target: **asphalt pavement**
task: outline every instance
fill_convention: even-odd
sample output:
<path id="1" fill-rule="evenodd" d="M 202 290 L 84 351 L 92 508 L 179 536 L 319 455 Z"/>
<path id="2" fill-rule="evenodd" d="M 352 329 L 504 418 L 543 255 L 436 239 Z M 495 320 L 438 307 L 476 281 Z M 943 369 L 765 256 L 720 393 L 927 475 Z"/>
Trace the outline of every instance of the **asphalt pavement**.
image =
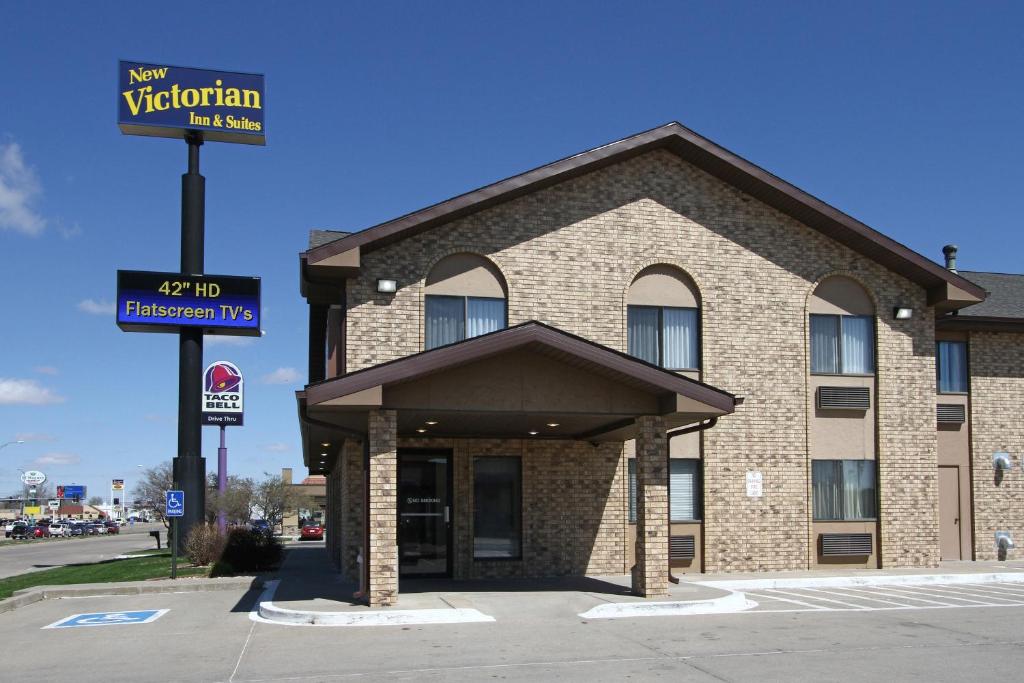
<path id="1" fill-rule="evenodd" d="M 360 680 L 477 681 L 482 679 L 600 681 L 671 679 L 700 681 L 1019 680 L 1024 658 L 1024 606 L 1017 605 L 1016 586 L 960 587 L 925 589 L 845 591 L 842 596 L 799 589 L 774 596 L 806 603 L 809 607 L 776 600 L 761 610 L 728 614 L 601 619 L 581 619 L 571 594 L 498 592 L 472 595 L 473 606 L 494 617 L 494 622 L 411 626 L 336 627 L 265 624 L 249 618 L 259 591 L 233 591 L 47 600 L 0 615 L 0 640 L 8 651 L 40 651 L 46 656 L 5 658 L 3 678 L 11 680 L 142 681 L 321 681 Z M 103 611 L 120 612 L 112 616 L 83 618 L 88 622 L 114 625 L 45 628 L 75 615 Z M 124 624 L 131 610 L 153 610 L 158 616 L 148 623 Z M 937 601 L 954 607 L 931 609 Z"/>
<path id="2" fill-rule="evenodd" d="M 71 564 L 100 562 L 130 551 L 155 547 L 155 540 L 147 534 L 152 530 L 161 530 L 161 545 L 166 541 L 166 533 L 161 524 L 138 524 L 133 527 L 124 527 L 120 534 L 32 540 L 0 545 L 0 579 L 28 572 Z"/>

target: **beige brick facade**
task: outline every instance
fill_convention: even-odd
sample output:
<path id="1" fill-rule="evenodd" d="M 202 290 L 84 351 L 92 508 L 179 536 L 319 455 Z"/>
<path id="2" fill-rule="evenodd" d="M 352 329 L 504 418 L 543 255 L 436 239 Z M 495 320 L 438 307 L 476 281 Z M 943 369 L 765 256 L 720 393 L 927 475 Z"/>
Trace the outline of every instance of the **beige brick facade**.
<path id="1" fill-rule="evenodd" d="M 1011 333 L 972 332 L 969 341 L 971 377 L 970 395 L 972 422 L 971 439 L 974 512 L 974 549 L 976 560 L 998 559 L 993 535 L 997 531 L 1009 531 L 1018 547 L 1008 552 L 1006 559 L 1017 559 L 1024 556 L 1024 479 L 1022 448 L 1024 436 L 1024 334 Z M 1011 453 L 1014 468 L 997 476 L 992 461 L 993 453 L 999 451 Z"/>
<path id="2" fill-rule="evenodd" d="M 369 584 L 367 588 L 367 599 L 370 606 L 391 606 L 397 601 L 398 587 L 397 503 L 397 416 L 394 410 L 371 410 L 368 417 L 369 469 L 369 546 Z"/>
<path id="3" fill-rule="evenodd" d="M 535 319 L 618 350 L 626 347 L 626 292 L 635 275 L 651 263 L 678 265 L 694 280 L 701 298 L 702 380 L 744 397 L 746 402 L 704 435 L 704 562 L 707 572 L 807 568 L 813 555 L 810 496 L 809 401 L 807 300 L 818 281 L 838 272 L 860 280 L 875 301 L 877 314 L 877 431 L 881 512 L 882 566 L 931 566 L 937 561 L 936 462 L 934 403 L 934 320 L 921 287 L 688 164 L 668 151 L 653 151 L 457 220 L 363 255 L 360 277 L 348 281 L 347 369 L 353 371 L 423 351 L 423 286 L 431 266 L 446 255 L 463 251 L 485 254 L 500 269 L 507 283 L 509 325 Z M 524 481 L 546 479 L 590 487 L 539 454 L 524 460 Z M 543 573 L 562 573 L 569 567 L 582 568 L 578 551 L 541 544 Z M 763 473 L 764 495 L 756 499 L 746 496 L 745 477 L 749 470 Z M 617 509 L 606 504 L 599 528 L 616 528 L 625 511 L 624 497 Z M 545 523 L 557 528 L 579 518 L 559 508 L 545 511 Z M 467 495 L 467 462 L 456 459 L 456 495 Z M 399 290 L 394 296 L 375 292 L 376 278 L 397 279 Z M 911 320 L 892 320 L 893 306 L 911 306 L 916 314 Z M 456 529 L 458 552 L 473 538 Z M 624 478 L 622 463 L 610 463 L 618 479 Z M 582 529 L 580 538 L 605 538 Z M 621 557 L 600 566 L 621 567 Z M 496 568 L 487 574 L 519 570 Z"/>
<path id="4" fill-rule="evenodd" d="M 634 590 L 645 598 L 668 595 L 669 540 L 668 507 L 668 448 L 663 419 L 657 416 L 643 416 L 638 419 L 636 445 L 637 475 L 637 500 L 636 507 L 637 523 L 634 576 Z"/>

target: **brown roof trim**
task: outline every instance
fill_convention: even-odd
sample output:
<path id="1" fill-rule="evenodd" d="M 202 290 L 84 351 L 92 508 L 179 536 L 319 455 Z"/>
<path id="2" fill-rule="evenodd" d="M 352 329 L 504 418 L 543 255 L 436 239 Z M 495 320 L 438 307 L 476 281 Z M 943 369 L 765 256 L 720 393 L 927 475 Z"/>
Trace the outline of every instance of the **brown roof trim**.
<path id="1" fill-rule="evenodd" d="M 628 355 L 536 321 L 529 321 L 522 324 L 357 371 L 350 374 L 307 386 L 305 392 L 307 403 L 313 405 L 375 387 L 409 380 L 435 372 L 515 349 L 531 343 L 539 343 L 618 372 L 663 391 L 685 396 L 727 413 L 733 412 L 736 402 L 735 396 L 708 384 L 684 377 Z"/>
<path id="2" fill-rule="evenodd" d="M 985 298 L 985 290 L 901 244 L 676 122 L 672 123 L 542 166 L 304 252 L 312 263 L 358 247 L 365 253 L 447 222 L 653 149 L 667 149 L 714 176 L 929 289 L 949 283 L 981 300 Z"/>
<path id="3" fill-rule="evenodd" d="M 1002 332 L 1024 332 L 1024 318 L 1012 318 L 977 316 L 964 315 L 962 316 L 947 316 L 936 319 L 936 326 L 938 330 L 947 331 L 979 331 Z"/>

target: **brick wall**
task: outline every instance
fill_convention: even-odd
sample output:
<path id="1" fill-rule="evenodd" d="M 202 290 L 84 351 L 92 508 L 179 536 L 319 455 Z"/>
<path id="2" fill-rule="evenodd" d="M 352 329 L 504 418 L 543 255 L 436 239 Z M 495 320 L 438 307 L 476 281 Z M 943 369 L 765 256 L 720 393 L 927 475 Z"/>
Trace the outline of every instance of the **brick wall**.
<path id="1" fill-rule="evenodd" d="M 389 606 L 396 603 L 398 588 L 397 519 L 396 515 L 397 495 L 397 444 L 396 439 L 397 413 L 392 410 L 370 410 L 368 417 L 369 466 L 369 569 L 368 606 Z"/>
<path id="2" fill-rule="evenodd" d="M 1024 558 L 1024 471 L 1024 406 L 1024 334 L 972 332 L 969 341 L 971 444 L 973 461 L 974 545 L 976 560 L 998 559 L 993 537 L 997 530 L 1009 530 L 1018 548 L 1008 552 L 1008 559 Z M 1014 467 L 1000 477 L 996 476 L 992 460 L 993 452 L 1010 452 Z"/>
<path id="3" fill-rule="evenodd" d="M 807 299 L 818 280 L 837 271 L 861 280 L 876 302 L 878 314 L 878 450 L 882 496 L 882 564 L 933 564 L 937 557 L 936 470 L 934 408 L 934 358 L 932 318 L 921 288 L 664 151 L 654 151 L 497 206 L 364 255 L 361 276 L 349 282 L 348 370 L 352 371 L 422 351 L 423 282 L 432 265 L 446 255 L 464 250 L 488 255 L 503 273 L 509 288 L 508 313 L 510 325 L 534 318 L 616 349 L 626 350 L 625 295 L 639 270 L 654 263 L 676 264 L 692 277 L 702 298 L 703 380 L 745 397 L 747 402 L 704 436 L 706 569 L 710 571 L 805 568 L 811 556 L 808 438 Z M 745 471 L 763 472 L 764 497 L 745 497 Z M 394 295 L 377 294 L 376 278 L 395 278 L 400 290 Z M 890 310 L 896 305 L 915 307 L 914 319 L 893 322 Z"/>
<path id="4" fill-rule="evenodd" d="M 626 527 L 626 471 L 621 444 L 592 444 L 571 441 L 412 439 L 400 439 L 400 447 L 452 448 L 453 454 L 453 574 L 455 578 L 545 577 L 590 574 L 621 574 L 626 571 L 622 540 Z M 520 456 L 522 465 L 522 560 L 473 560 L 473 458 L 489 456 Z"/>

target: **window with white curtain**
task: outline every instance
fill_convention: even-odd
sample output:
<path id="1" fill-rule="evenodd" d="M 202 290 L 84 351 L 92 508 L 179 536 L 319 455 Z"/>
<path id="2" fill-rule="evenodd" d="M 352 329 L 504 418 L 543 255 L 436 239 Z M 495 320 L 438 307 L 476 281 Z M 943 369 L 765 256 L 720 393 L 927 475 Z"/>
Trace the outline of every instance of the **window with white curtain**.
<path id="1" fill-rule="evenodd" d="M 700 521 L 701 517 L 701 492 L 700 471 L 701 461 L 696 459 L 684 459 L 672 458 L 670 462 L 670 503 L 671 521 L 676 522 Z M 636 523 L 637 488 L 636 469 L 636 460 L 632 457 L 628 462 L 629 522 Z"/>
<path id="2" fill-rule="evenodd" d="M 877 518 L 876 463 L 872 460 L 812 460 L 812 482 L 814 519 L 820 521 L 872 520 Z"/>
<path id="3" fill-rule="evenodd" d="M 960 341 L 937 341 L 936 348 L 937 362 L 936 364 L 938 392 L 943 393 L 966 393 L 968 389 L 967 354 L 967 343 Z"/>
<path id="4" fill-rule="evenodd" d="M 673 370 L 695 370 L 699 368 L 699 321 L 698 310 L 694 308 L 665 307 L 630 305 L 627 309 L 627 349 L 629 354 L 642 360 Z"/>
<path id="5" fill-rule="evenodd" d="M 810 314 L 811 371 L 814 374 L 874 374 L 874 318 L 869 316 Z"/>
<path id="6" fill-rule="evenodd" d="M 498 298 L 451 296 L 443 295 L 426 295 L 425 300 L 425 348 L 428 350 L 505 328 L 507 326 L 506 301 Z"/>

